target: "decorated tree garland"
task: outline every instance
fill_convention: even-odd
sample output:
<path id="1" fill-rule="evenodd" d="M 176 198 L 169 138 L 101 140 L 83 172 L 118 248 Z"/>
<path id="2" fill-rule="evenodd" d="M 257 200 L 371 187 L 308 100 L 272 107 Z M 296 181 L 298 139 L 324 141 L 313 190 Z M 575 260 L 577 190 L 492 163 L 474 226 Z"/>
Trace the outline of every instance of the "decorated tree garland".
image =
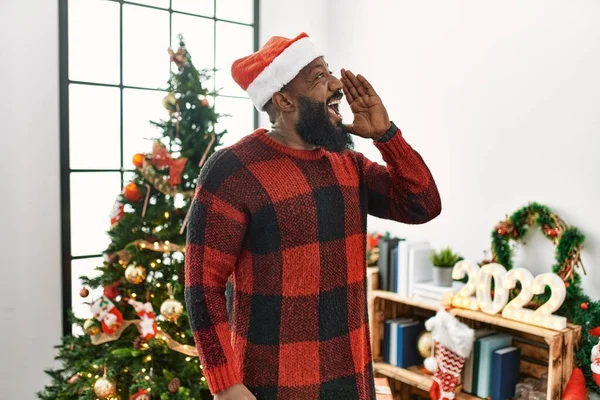
<path id="1" fill-rule="evenodd" d="M 513 267 L 513 249 L 510 242 L 522 241 L 530 228 L 539 227 L 544 235 L 555 244 L 555 263 L 552 268 L 553 272 L 559 275 L 565 283 L 567 290 L 566 300 L 556 314 L 566 317 L 571 322 L 582 327 L 582 336 L 581 345 L 576 354 L 576 363 L 583 372 L 588 388 L 600 394 L 600 387 L 596 385 L 595 378 L 590 361 L 590 355 L 594 346 L 598 343 L 597 332 L 600 321 L 600 302 L 591 300 L 583 291 L 581 287 L 581 277 L 576 269 L 580 269 L 585 273 L 585 269 L 581 260 L 581 251 L 585 236 L 576 228 L 567 225 L 565 221 L 555 214 L 546 206 L 536 203 L 532 203 L 518 210 L 497 225 L 492 232 L 492 245 L 493 261 L 505 266 L 508 271 Z M 535 307 L 546 300 L 547 296 L 542 295 L 531 305 Z"/>

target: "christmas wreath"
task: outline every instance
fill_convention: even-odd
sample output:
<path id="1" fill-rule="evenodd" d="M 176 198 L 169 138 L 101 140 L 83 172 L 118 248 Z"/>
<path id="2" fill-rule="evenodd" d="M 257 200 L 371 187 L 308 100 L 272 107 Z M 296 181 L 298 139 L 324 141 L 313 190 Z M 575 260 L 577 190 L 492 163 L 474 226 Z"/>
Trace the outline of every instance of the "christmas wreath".
<path id="1" fill-rule="evenodd" d="M 581 345 L 576 354 L 576 363 L 583 370 L 588 387 L 599 394 L 600 388 L 594 384 L 590 362 L 590 353 L 598 341 L 598 326 L 600 326 L 600 302 L 590 300 L 581 287 L 581 277 L 578 272 L 580 268 L 585 275 L 585 269 L 581 260 L 581 251 L 585 236 L 576 228 L 567 225 L 565 221 L 555 214 L 546 206 L 536 203 L 532 203 L 518 210 L 497 225 L 492 232 L 492 247 L 493 261 L 501 264 L 508 270 L 513 267 L 513 251 L 512 242 L 522 242 L 529 228 L 539 227 L 544 235 L 555 244 L 555 263 L 552 268 L 554 273 L 558 274 L 563 280 L 567 289 L 566 300 L 556 314 L 566 317 L 571 322 L 582 327 L 582 340 Z M 548 296 L 541 295 L 537 300 L 540 304 L 546 300 Z"/>

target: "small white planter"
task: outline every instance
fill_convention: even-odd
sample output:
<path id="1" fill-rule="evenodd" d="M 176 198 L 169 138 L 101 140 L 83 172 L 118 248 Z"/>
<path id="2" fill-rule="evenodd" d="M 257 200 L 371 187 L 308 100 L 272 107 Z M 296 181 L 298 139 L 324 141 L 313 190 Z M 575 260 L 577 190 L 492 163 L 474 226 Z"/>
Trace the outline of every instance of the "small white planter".
<path id="1" fill-rule="evenodd" d="M 438 286 L 445 287 L 451 287 L 453 279 L 452 278 L 452 272 L 453 268 L 443 268 L 434 266 L 433 271 L 433 283 Z"/>

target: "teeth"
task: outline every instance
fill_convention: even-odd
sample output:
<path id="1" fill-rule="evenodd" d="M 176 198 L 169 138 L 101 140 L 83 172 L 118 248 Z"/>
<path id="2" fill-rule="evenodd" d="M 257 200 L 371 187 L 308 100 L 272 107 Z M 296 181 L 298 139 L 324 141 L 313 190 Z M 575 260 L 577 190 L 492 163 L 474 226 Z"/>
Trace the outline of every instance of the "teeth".
<path id="1" fill-rule="evenodd" d="M 333 100 L 328 104 L 329 106 L 337 104 L 340 104 L 341 101 L 338 98 L 337 100 Z"/>

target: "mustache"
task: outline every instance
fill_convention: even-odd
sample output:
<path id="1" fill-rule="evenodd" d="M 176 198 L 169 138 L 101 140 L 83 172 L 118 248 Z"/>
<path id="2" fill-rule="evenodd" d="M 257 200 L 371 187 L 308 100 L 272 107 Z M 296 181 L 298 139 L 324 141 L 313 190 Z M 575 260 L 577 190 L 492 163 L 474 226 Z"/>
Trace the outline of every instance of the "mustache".
<path id="1" fill-rule="evenodd" d="M 342 90 L 339 90 L 335 92 L 331 97 L 327 99 L 327 104 L 333 100 L 340 100 L 343 98 L 343 94 Z"/>

